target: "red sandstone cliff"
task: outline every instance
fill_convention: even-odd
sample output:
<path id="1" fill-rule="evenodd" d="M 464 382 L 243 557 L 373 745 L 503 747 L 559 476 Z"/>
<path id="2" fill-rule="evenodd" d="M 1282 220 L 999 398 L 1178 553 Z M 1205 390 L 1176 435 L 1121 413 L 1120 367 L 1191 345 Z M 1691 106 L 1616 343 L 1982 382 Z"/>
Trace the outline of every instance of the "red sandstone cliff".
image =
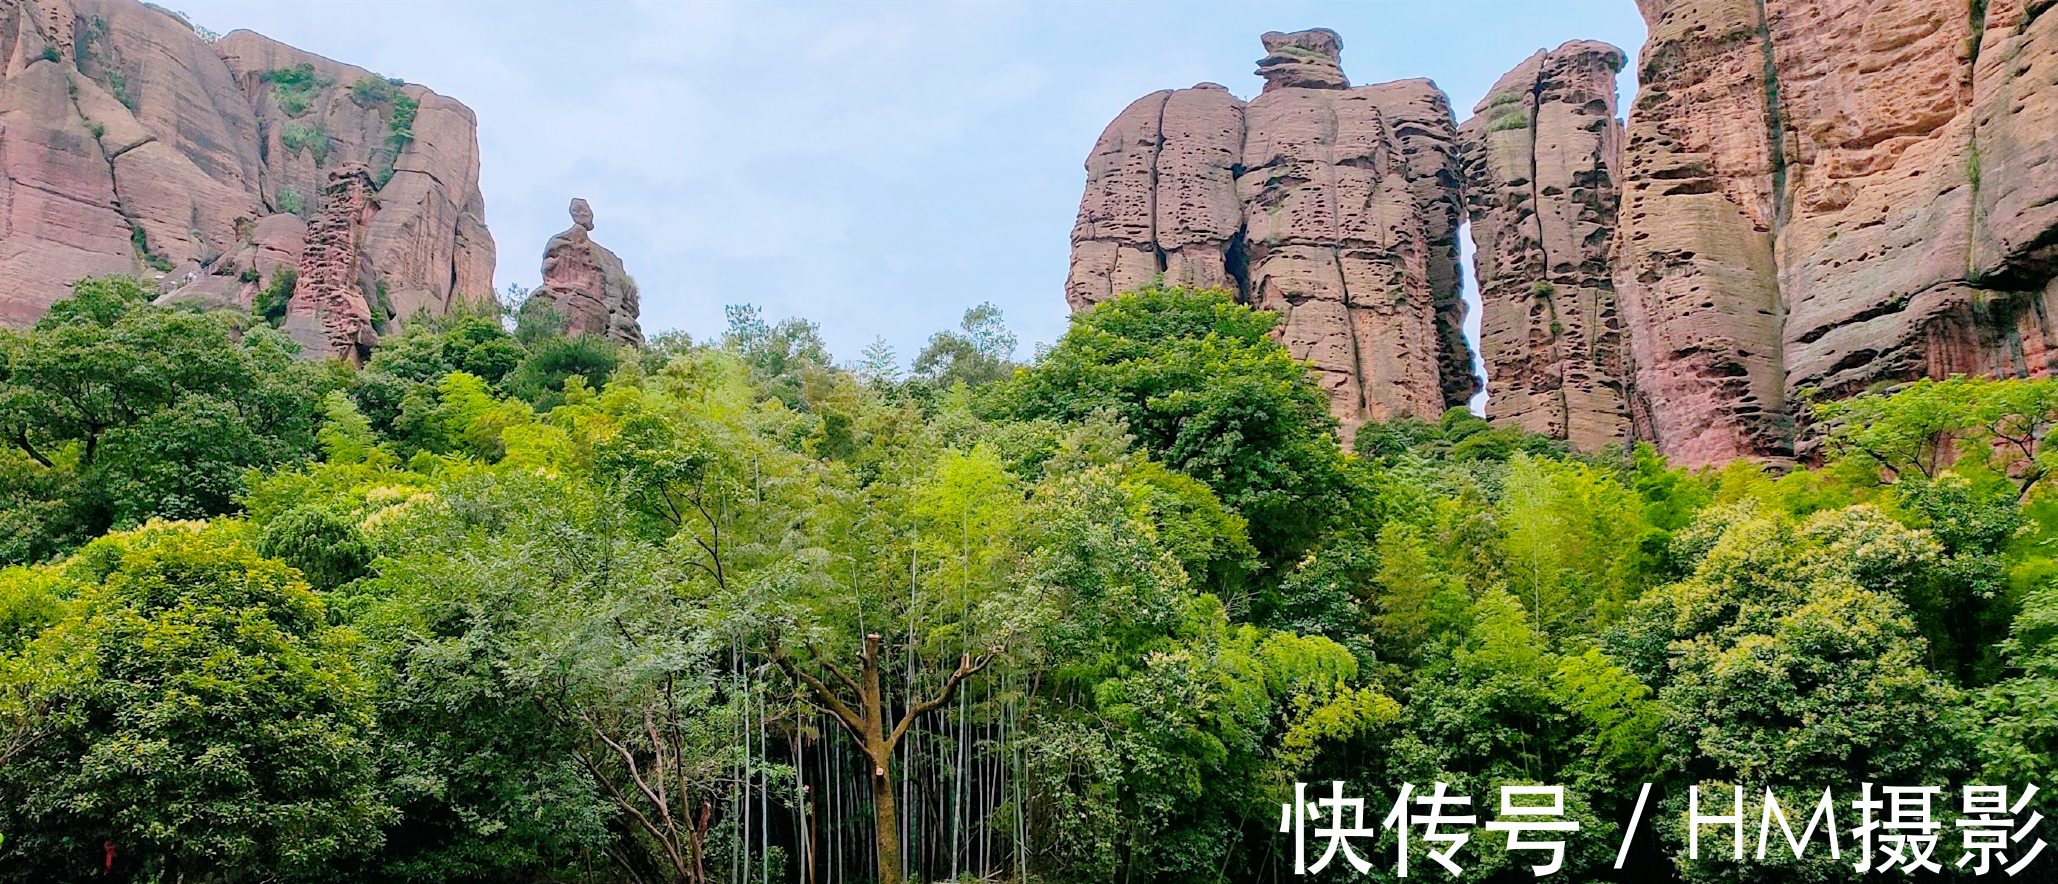
<path id="1" fill-rule="evenodd" d="M 1620 50 L 1602 43 L 1574 42 L 1532 57 L 1498 81 L 1459 130 L 1481 302 L 1481 344 L 1488 376 L 1487 418 L 1565 440 L 1590 450 L 1626 440 L 1629 429 L 1626 393 L 1628 341 L 1614 286 L 1610 254 L 1616 227 L 1623 131 L 1615 115 L 1615 80 L 1625 60 Z"/>
<path id="2" fill-rule="evenodd" d="M 1678 460 L 1698 465 L 1738 456 L 1783 459 L 1808 446 L 1805 406 L 1815 398 L 1846 396 L 1886 382 L 1959 373 L 2043 376 L 2054 369 L 2052 309 L 2058 308 L 2058 20 L 2053 0 L 1813 0 L 1639 0 L 1651 34 L 1642 54 L 1641 87 L 1629 121 L 1615 277 L 1633 333 L 1635 406 L 1640 432 Z"/>
<path id="3" fill-rule="evenodd" d="M 242 31 L 210 41 L 174 13 L 128 0 L 0 0 L 0 293 L 0 323 L 30 323 L 77 278 L 114 272 L 161 276 L 167 300 L 248 308 L 280 268 L 302 265 L 303 245 L 316 235 L 302 221 L 324 218 L 335 172 L 362 165 L 366 211 L 344 212 L 367 226 L 350 235 L 371 279 L 367 310 L 373 327 L 492 298 L 493 242 L 484 225 L 474 116 L 456 101 Z M 309 352 L 350 356 L 323 337 Z"/>
<path id="4" fill-rule="evenodd" d="M 1465 308 L 1459 297 L 1456 234 L 1460 210 L 1454 122 L 1446 97 L 1429 81 L 1417 80 L 1351 88 L 1338 63 L 1342 40 L 1331 31 L 1265 34 L 1264 91 L 1247 104 L 1215 84 L 1152 94 L 1130 105 L 1104 132 L 1087 160 L 1087 182 L 1074 232 L 1067 298 L 1079 310 L 1162 276 L 1170 284 L 1229 287 L 1247 302 L 1282 314 L 1280 336 L 1293 355 L 1311 362 L 1347 435 L 1361 422 L 1413 415 L 1430 419 L 1477 392 L 1470 352 L 1460 333 Z"/>

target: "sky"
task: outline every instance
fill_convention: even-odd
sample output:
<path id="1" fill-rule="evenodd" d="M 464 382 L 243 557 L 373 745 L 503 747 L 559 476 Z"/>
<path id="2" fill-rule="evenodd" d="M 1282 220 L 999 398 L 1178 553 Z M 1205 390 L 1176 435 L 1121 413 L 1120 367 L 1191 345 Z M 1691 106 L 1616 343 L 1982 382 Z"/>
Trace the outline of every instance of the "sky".
<path id="1" fill-rule="evenodd" d="M 1602 39 L 1635 54 L 1646 32 L 1631 0 L 1385 0 L 1381 2 L 866 2 L 643 2 L 159 0 L 218 33 L 245 27 L 306 50 L 425 85 L 477 111 L 487 220 L 498 247 L 497 286 L 538 284 L 543 244 L 570 225 L 566 203 L 583 196 L 597 214 L 594 239 L 620 255 L 640 286 L 645 333 L 676 329 L 705 340 L 725 328 L 724 305 L 754 303 L 772 320 L 796 315 L 817 322 L 837 359 L 850 362 L 881 337 L 907 362 L 934 332 L 956 326 L 966 308 L 992 301 L 1021 339 L 1020 358 L 1063 334 L 1067 313 L 1062 293 L 1086 157 L 1103 128 L 1130 102 L 1152 91 L 1213 81 L 1248 99 L 1263 85 L 1253 73 L 1263 31 L 1328 27 L 1343 36 L 1343 68 L 1354 84 L 1428 76 L 1448 93 L 1461 121 L 1500 75 L 1535 51 L 1575 39 Z"/>

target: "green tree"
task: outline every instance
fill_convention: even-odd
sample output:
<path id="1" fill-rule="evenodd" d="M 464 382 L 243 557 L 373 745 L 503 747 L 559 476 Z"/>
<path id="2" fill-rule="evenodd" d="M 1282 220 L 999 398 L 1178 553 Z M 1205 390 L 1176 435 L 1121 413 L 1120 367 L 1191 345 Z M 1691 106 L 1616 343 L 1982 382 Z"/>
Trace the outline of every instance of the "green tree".
<path id="1" fill-rule="evenodd" d="M 1678 541 L 1691 549 L 1692 575 L 1637 602 L 1614 644 L 1670 710 L 1663 732 L 1681 771 L 1679 793 L 1692 784 L 1724 794 L 1736 783 L 1755 799 L 1767 788 L 1804 791 L 1834 782 L 1953 782 L 1968 770 L 1970 755 L 1962 692 L 1925 665 L 1926 644 L 1898 596 L 1935 563 L 1940 547 L 1927 533 L 1906 528 L 1870 506 L 1820 512 L 1801 522 L 1748 503 L 1711 511 Z M 1746 866 L 1704 853 L 1700 863 L 1681 861 L 1680 872 L 1690 880 L 1816 880 L 1832 875 L 1831 861 L 1819 850 L 1803 864 L 1788 854 Z M 1664 830 L 1675 843 L 1684 836 L 1683 825 Z M 1781 799 L 1791 808 L 1801 793 L 1789 791 Z"/>
<path id="2" fill-rule="evenodd" d="M 76 613 L 38 635 L 29 652 L 68 668 L 54 699 L 67 716 L 59 730 L 4 768 L 7 785 L 20 799 L 1 810 L 19 849 L 8 875 L 17 880 L 74 877 L 99 866 L 102 840 L 113 842 L 120 864 L 139 878 L 237 881 L 313 879 L 377 846 L 379 827 L 393 814 L 376 784 L 377 735 L 368 687 L 355 660 L 356 635 L 329 626 L 322 602 L 283 565 L 262 558 L 240 541 L 237 525 L 159 524 L 97 540 L 65 564 L 46 566 L 73 599 Z"/>
<path id="3" fill-rule="evenodd" d="M 2058 583 L 2046 582 L 2030 592 L 2013 622 L 2010 635 L 2000 646 L 2009 665 L 2010 676 L 1984 691 L 1980 697 L 1983 724 L 1979 738 L 1985 777 L 1991 783 L 2028 783 L 2058 767 Z"/>
<path id="4" fill-rule="evenodd" d="M 314 589 L 328 591 L 370 574 L 374 553 L 354 522 L 316 506 L 301 505 L 271 520 L 259 535 L 255 548 L 260 554 L 283 561 L 298 570 Z"/>
<path id="5" fill-rule="evenodd" d="M 507 379 L 507 391 L 546 411 L 564 401 L 563 390 L 567 379 L 577 375 L 587 387 L 597 389 L 605 385 L 621 360 L 616 346 L 600 338 L 588 335 L 538 340 L 530 344 L 528 356 Z"/>
<path id="6" fill-rule="evenodd" d="M 1311 548 L 1342 504 L 1346 486 L 1332 420 L 1307 368 L 1270 337 L 1278 316 L 1239 306 L 1228 292 L 1150 286 L 1077 315 L 1060 342 L 1014 379 L 996 387 L 993 401 L 998 413 L 1020 419 L 1081 420 L 1106 408 L 1121 418 L 1140 446 L 1154 458 L 1209 485 L 1225 505 L 1248 520 L 1256 549 L 1275 567 L 1292 561 Z"/>
<path id="7" fill-rule="evenodd" d="M 31 516 L 60 536 L 88 535 L 154 517 L 194 518 L 233 512 L 247 469 L 297 461 L 313 455 L 323 393 L 341 383 L 334 367 L 295 359 L 296 346 L 273 330 L 260 328 L 238 334 L 220 317 L 155 308 L 145 302 L 143 286 L 128 277 L 84 280 L 30 331 L 0 336 L 0 436 L 46 473 L 23 466 L 7 472 L 9 494 L 34 499 L 42 516 Z M 44 555 L 65 545 L 26 543 L 23 556 Z"/>
<path id="8" fill-rule="evenodd" d="M 1018 339 L 1005 325 L 999 308 L 988 302 L 965 311 L 959 330 L 948 330 L 934 334 L 912 363 L 915 374 L 944 388 L 960 382 L 975 387 L 1011 377 L 1015 366 L 1012 359 Z"/>
<path id="9" fill-rule="evenodd" d="M 776 323 L 766 323 L 758 307 L 751 305 L 732 305 L 727 308 L 728 329 L 722 338 L 722 346 L 740 358 L 749 371 L 752 382 L 763 395 L 778 399 L 791 408 L 801 405 L 801 387 L 806 380 L 829 370 L 834 363 L 815 323 L 791 317 Z"/>

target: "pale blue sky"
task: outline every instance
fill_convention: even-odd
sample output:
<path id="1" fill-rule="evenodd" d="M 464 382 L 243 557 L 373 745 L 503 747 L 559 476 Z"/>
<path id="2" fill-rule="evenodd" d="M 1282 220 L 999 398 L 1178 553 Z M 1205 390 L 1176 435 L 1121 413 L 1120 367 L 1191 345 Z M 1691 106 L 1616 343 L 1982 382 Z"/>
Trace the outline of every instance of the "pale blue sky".
<path id="1" fill-rule="evenodd" d="M 564 206 L 573 195 L 589 199 L 599 220 L 594 238 L 617 252 L 642 287 L 645 331 L 679 328 L 701 339 L 722 329 L 724 304 L 759 303 L 773 319 L 797 314 L 819 322 L 837 358 L 849 360 L 881 335 L 906 359 L 976 302 L 996 302 L 1022 339 L 1021 356 L 1064 331 L 1062 287 L 1085 157 L 1104 125 L 1130 101 L 1151 91 L 1214 80 L 1248 99 L 1262 84 L 1252 73 L 1262 31 L 1330 27 L 1344 37 L 1343 67 L 1355 84 L 1428 76 L 1445 89 L 1462 118 L 1500 75 L 1533 51 L 1574 39 L 1605 39 L 1634 55 L 1645 30 L 1631 0 L 1394 0 L 1350 3 L 972 2 L 267 2 L 263 0 L 160 0 L 219 33 L 246 27 L 308 50 L 422 84 L 465 102 L 479 114 L 487 219 L 499 249 L 497 284 L 535 285 L 544 241 L 570 224 Z"/>

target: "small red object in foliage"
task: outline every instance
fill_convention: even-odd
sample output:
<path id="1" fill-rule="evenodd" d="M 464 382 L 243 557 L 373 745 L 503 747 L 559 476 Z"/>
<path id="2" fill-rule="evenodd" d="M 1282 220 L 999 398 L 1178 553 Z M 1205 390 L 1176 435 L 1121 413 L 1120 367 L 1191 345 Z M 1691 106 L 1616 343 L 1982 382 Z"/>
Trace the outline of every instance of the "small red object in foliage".
<path id="1" fill-rule="evenodd" d="M 105 841 L 104 845 L 105 857 L 105 868 L 110 874 L 114 860 L 115 852 L 115 843 L 110 839 Z"/>

